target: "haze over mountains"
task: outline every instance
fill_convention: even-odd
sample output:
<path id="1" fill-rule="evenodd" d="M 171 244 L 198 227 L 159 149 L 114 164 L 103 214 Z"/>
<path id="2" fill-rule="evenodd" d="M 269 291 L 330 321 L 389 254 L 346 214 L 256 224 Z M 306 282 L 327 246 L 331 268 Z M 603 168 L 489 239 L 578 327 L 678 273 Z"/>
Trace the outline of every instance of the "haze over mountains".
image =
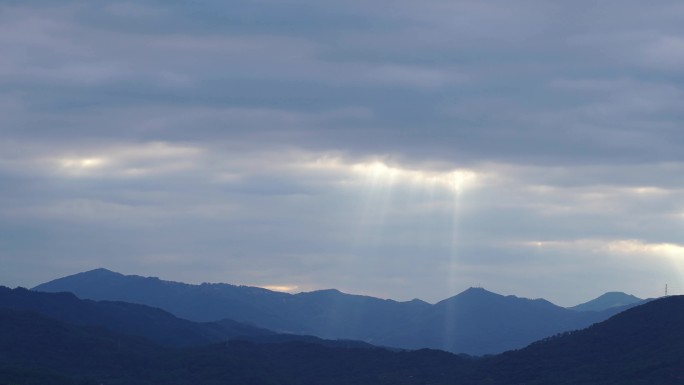
<path id="1" fill-rule="evenodd" d="M 603 320 L 637 303 L 633 301 L 613 306 L 615 301 L 598 300 L 580 306 L 594 310 L 566 309 L 541 299 L 534 300 L 495 294 L 480 288 L 473 288 L 433 305 L 417 300 L 402 302 L 342 293 L 336 290 L 325 290 L 295 294 L 276 292 L 260 288 L 222 284 L 192 285 L 139 276 L 127 276 L 104 269 L 97 269 L 62 278 L 37 286 L 33 290 L 51 292 L 70 291 L 81 298 L 132 302 L 161 308 L 181 318 L 201 322 L 210 322 L 228 319 L 283 333 L 307 334 L 330 339 L 350 339 L 363 341 L 377 345 L 411 349 L 434 348 L 477 355 L 499 353 L 507 350 L 521 348 L 535 341 L 561 332 L 583 328 Z"/>
<path id="2" fill-rule="evenodd" d="M 684 382 L 684 328 L 684 297 L 677 296 L 658 299 L 626 311 L 584 330 L 566 333 L 533 344 L 523 349 L 485 358 L 473 359 L 433 350 L 397 352 L 379 348 L 331 345 L 298 341 L 257 343 L 246 341 L 236 341 L 183 348 L 164 346 L 146 339 L 112 331 L 111 327 L 96 328 L 62 320 L 13 307 L 29 301 L 36 310 L 48 308 L 53 299 L 53 314 L 75 312 L 88 319 L 112 304 L 105 302 L 103 307 L 86 300 L 75 300 L 73 296 L 30 292 L 23 289 L 3 289 L 0 299 L 0 383 L 15 384 L 89 385 L 94 384 L 236 384 L 265 385 L 316 384 L 323 385 L 359 384 L 472 384 L 476 385 L 541 384 L 678 384 Z M 143 316 L 154 313 L 143 307 L 133 305 Z M 149 317 L 147 323 L 154 325 L 157 318 Z"/>

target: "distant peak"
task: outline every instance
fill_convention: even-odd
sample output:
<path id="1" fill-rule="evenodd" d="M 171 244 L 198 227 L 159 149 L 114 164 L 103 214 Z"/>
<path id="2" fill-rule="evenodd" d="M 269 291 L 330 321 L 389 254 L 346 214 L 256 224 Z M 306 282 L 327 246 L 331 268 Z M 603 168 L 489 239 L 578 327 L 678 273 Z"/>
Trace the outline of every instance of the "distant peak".
<path id="1" fill-rule="evenodd" d="M 470 287 L 458 295 L 474 295 L 497 294 L 487 290 L 482 287 Z"/>
<path id="2" fill-rule="evenodd" d="M 124 275 L 120 273 L 109 270 L 105 268 L 96 268 L 96 269 L 74 274 L 73 277 L 92 277 L 90 278 L 97 277 L 107 278 L 118 277 L 123 277 Z"/>
<path id="3" fill-rule="evenodd" d="M 471 287 L 452 297 L 451 297 L 439 302 L 450 302 L 456 300 L 476 300 L 489 298 L 500 297 L 504 297 L 500 295 L 489 291 L 481 287 Z"/>
<path id="4" fill-rule="evenodd" d="M 336 289 L 321 289 L 323 290 L 318 290 L 307 292 L 302 292 L 294 295 L 296 296 L 307 297 L 330 298 L 337 298 L 346 294 Z"/>
<path id="5" fill-rule="evenodd" d="M 614 291 L 611 292 L 607 292 L 599 297 L 599 298 L 604 297 L 621 297 L 630 298 L 641 299 L 633 295 L 622 292 Z"/>
<path id="6" fill-rule="evenodd" d="M 470 287 L 464 291 L 471 291 L 469 290 L 478 291 L 487 291 L 487 290 L 480 286 L 476 286 L 478 287 Z"/>
<path id="7" fill-rule="evenodd" d="M 317 290 L 310 293 L 325 294 L 341 294 L 342 292 L 337 289 L 332 288 L 331 289 L 327 289 Z"/>
<path id="8" fill-rule="evenodd" d="M 615 307 L 631 305 L 643 301 L 640 298 L 623 292 L 611 291 L 613 292 L 608 292 L 594 299 L 584 303 L 569 308 L 578 311 L 599 311 Z"/>

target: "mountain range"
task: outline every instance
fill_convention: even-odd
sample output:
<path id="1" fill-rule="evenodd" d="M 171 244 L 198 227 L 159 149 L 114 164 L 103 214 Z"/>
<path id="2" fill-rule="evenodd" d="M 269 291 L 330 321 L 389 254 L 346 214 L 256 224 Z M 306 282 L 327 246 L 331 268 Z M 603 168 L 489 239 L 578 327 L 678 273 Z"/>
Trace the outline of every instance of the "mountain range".
<path id="1" fill-rule="evenodd" d="M 21 289 L 4 289 L 0 309 L 0 384 L 24 384 L 86 385 L 103 384 L 206 384 L 285 385 L 448 384 L 501 385 L 524 384 L 682 384 L 684 378 L 684 296 L 665 297 L 634 307 L 583 330 L 562 333 L 534 343 L 525 348 L 482 358 L 463 357 L 436 350 L 396 351 L 365 346 L 344 346 L 305 341 L 259 342 L 238 339 L 220 343 L 182 347 L 159 344 L 143 337 L 114 331 L 109 327 L 77 324 L 76 317 L 69 323 L 35 311 L 61 313 L 50 308 L 50 299 L 56 309 L 70 305 L 72 310 L 87 320 L 103 311 L 90 301 L 75 300 L 63 294 L 32 293 Z M 32 302 L 33 311 L 7 305 L 18 298 Z M 155 314 L 144 307 L 132 306 L 128 309 L 145 314 Z M 156 317 L 150 317 L 149 322 L 154 324 Z"/>
<path id="2" fill-rule="evenodd" d="M 83 300 L 68 292 L 48 293 L 31 291 L 21 288 L 11 289 L 0 286 L 0 307 L 8 309 L 34 312 L 75 325 L 102 327 L 119 333 L 143 337 L 162 345 L 175 346 L 196 346 L 241 337 L 273 336 L 274 332 L 231 320 L 224 320 L 213 322 L 200 323 L 178 318 L 164 310 L 148 306 L 117 301 L 103 301 Z"/>
<path id="3" fill-rule="evenodd" d="M 376 345 L 408 349 L 431 348 L 474 355 L 493 354 L 524 347 L 532 342 L 566 331 L 580 329 L 604 320 L 640 302 L 633 302 L 617 306 L 601 306 L 605 301 L 585 304 L 598 311 L 586 311 L 562 308 L 542 299 L 533 300 L 496 294 L 480 288 L 473 288 L 433 305 L 420 300 L 401 302 L 343 293 L 334 289 L 295 294 L 276 292 L 261 288 L 223 284 L 207 284 L 195 285 L 161 280 L 157 278 L 118 274 L 105 269 L 98 269 L 61 278 L 37 286 L 32 290 L 47 292 L 72 292 L 80 298 L 96 300 L 123 301 L 161 308 L 178 317 L 197 322 L 232 321 L 282 333 L 311 335 L 326 339 L 343 339 L 364 341 Z"/>

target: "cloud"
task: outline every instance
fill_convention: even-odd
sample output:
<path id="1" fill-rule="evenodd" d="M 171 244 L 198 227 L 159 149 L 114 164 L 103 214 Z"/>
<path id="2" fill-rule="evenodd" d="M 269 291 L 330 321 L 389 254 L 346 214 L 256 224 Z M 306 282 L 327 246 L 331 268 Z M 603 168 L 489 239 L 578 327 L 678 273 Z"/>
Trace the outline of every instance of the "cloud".
<path id="1" fill-rule="evenodd" d="M 125 272 L 198 282 L 219 281 L 266 286 L 331 287 L 401 299 L 420 297 L 436 301 L 478 282 L 504 293 L 535 296 L 543 286 L 553 298 L 570 303 L 630 284 L 647 296 L 652 282 L 681 279 L 671 275 L 674 258 L 641 259 L 646 253 L 663 256 L 681 245 L 684 157 L 681 68 L 682 5 L 672 0 L 645 6 L 635 1 L 554 4 L 530 0 L 517 3 L 464 1 L 328 2 L 235 2 L 200 5 L 151 1 L 138 2 L 66 3 L 35 2 L 0 5 L 0 115 L 0 254 L 6 283 L 28 285 L 101 264 Z M 546 247 L 532 248 L 525 242 L 542 242 Z M 630 264 L 616 265 L 618 254 Z"/>

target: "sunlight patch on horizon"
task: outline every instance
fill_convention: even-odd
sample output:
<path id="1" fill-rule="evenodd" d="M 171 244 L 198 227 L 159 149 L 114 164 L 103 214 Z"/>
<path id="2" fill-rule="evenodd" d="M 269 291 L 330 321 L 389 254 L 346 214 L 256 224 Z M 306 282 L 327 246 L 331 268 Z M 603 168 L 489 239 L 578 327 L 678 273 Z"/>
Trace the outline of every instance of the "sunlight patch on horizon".
<path id="1" fill-rule="evenodd" d="M 259 287 L 269 290 L 274 291 L 280 292 L 291 293 L 295 292 L 300 287 L 296 285 L 260 285 Z"/>

